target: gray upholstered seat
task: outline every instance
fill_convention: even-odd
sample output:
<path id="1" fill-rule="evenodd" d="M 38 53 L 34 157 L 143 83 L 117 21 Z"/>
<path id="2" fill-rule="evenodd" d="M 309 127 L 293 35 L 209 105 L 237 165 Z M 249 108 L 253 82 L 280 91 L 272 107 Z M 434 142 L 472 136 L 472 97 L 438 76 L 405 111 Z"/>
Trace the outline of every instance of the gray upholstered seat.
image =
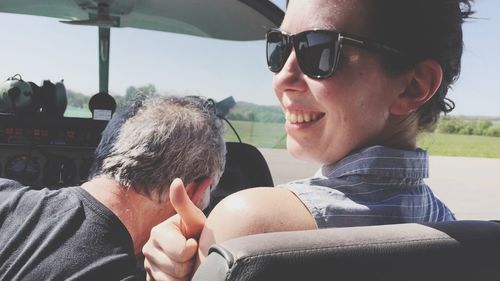
<path id="1" fill-rule="evenodd" d="M 407 224 L 327 229 L 321 230 L 260 234 L 237 238 L 212 247 L 209 255 L 196 272 L 193 281 L 244 280 L 385 280 L 500 280 L 500 223 L 483 221 L 459 221 L 424 225 L 416 224 Z"/>

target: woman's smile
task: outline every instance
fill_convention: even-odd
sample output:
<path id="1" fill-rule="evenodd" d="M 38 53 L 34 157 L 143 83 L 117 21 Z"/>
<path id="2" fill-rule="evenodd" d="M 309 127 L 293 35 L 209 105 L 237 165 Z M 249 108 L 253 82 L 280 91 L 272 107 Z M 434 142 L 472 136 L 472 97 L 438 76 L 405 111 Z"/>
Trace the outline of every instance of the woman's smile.
<path id="1" fill-rule="evenodd" d="M 313 123 L 316 121 L 320 120 L 326 114 L 322 112 L 307 111 L 299 110 L 287 110 L 289 109 L 285 110 L 285 116 L 287 123 L 292 124 L 302 124 Z"/>

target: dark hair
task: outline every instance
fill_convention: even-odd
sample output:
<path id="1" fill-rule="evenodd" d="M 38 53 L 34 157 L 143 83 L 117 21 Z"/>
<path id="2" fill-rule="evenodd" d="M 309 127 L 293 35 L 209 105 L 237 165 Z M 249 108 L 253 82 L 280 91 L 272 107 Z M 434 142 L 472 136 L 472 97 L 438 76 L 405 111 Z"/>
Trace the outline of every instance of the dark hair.
<path id="1" fill-rule="evenodd" d="M 455 106 L 454 102 L 446 97 L 448 90 L 457 79 L 460 73 L 462 50 L 463 52 L 462 22 L 472 14 L 471 5 L 472 0 L 372 0 L 372 17 L 370 23 L 373 28 L 374 38 L 392 47 L 403 51 L 409 55 L 406 59 L 385 57 L 384 62 L 389 72 L 402 72 L 410 69 L 423 59 L 432 59 L 439 63 L 443 71 L 443 80 L 434 96 L 418 110 L 419 118 L 419 128 L 425 128 L 431 126 L 437 121 L 441 112 L 447 113 L 453 110 Z"/>

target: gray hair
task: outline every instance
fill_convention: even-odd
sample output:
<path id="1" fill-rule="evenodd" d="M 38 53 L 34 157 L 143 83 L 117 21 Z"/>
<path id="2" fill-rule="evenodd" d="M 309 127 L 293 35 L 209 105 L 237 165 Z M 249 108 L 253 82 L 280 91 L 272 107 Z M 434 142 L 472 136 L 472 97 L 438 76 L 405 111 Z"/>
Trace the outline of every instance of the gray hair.
<path id="1" fill-rule="evenodd" d="M 196 97 L 152 96 L 135 100 L 125 108 L 114 116 L 104 131 L 102 139 L 95 153 L 95 161 L 90 177 L 103 176 L 111 177 L 124 187 L 129 188 L 150 198 L 156 197 L 161 201 L 174 178 L 181 178 L 185 184 L 200 181 L 208 177 L 213 179 L 217 183 L 224 169 L 226 151 L 223 136 L 223 123 L 216 115 L 213 103 L 205 99 Z"/>

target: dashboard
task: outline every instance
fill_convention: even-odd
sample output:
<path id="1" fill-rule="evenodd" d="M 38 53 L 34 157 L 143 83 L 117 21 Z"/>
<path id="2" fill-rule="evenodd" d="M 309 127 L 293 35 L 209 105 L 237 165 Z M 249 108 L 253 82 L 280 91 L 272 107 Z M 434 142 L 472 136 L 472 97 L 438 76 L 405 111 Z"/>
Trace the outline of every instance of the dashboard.
<path id="1" fill-rule="evenodd" d="M 10 114 L 0 114 L 0 177 L 13 179 L 36 188 L 46 187 L 51 188 L 58 188 L 66 186 L 78 185 L 87 180 L 88 173 L 93 160 L 93 153 L 99 142 L 107 121 L 103 121 L 83 118 L 63 118 L 51 119 L 35 115 L 21 118 Z"/>

